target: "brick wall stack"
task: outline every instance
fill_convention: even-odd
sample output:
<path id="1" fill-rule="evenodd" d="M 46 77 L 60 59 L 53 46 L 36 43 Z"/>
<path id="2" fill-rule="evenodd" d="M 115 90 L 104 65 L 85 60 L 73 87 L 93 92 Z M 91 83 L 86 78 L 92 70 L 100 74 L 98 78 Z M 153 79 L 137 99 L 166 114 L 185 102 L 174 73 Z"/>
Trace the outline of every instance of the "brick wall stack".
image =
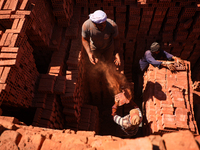
<path id="1" fill-rule="evenodd" d="M 0 56 L 1 60 L 0 64 L 1 72 L 1 96 L 0 98 L 1 104 L 16 107 L 26 108 L 31 106 L 34 95 L 34 89 L 35 83 L 39 74 L 36 67 L 35 62 L 33 55 L 33 49 L 27 40 L 26 30 L 30 27 L 32 12 L 29 10 L 31 6 L 28 1 L 1 1 L 0 5 L 1 11 L 0 19 L 1 27 L 1 37 L 0 42 L 1 52 Z"/>
<path id="2" fill-rule="evenodd" d="M 126 13 L 127 9 L 125 5 L 123 6 L 117 6 L 116 9 L 116 15 L 115 13 L 116 21 L 117 26 L 118 24 L 119 31 L 119 35 L 120 39 L 124 39 L 125 37 L 126 22 Z"/>
<path id="3" fill-rule="evenodd" d="M 78 75 L 81 73 L 81 70 L 79 71 L 78 63 L 79 59 L 79 54 L 81 50 L 81 46 L 80 24 L 80 15 L 81 17 L 80 9 L 75 9 L 74 7 L 74 15 L 77 17 L 73 18 L 73 19 L 69 28 L 69 30 L 72 30 L 72 27 L 74 32 L 66 30 L 66 32 L 65 37 L 70 40 L 71 40 L 71 44 L 68 55 L 67 62 L 66 60 L 67 67 L 66 78 L 67 76 L 65 95 L 61 96 L 63 106 L 64 106 L 63 112 L 65 115 L 65 124 L 66 128 L 71 128 L 75 130 L 77 130 L 80 119 L 81 105 L 83 104 L 80 92 L 82 78 Z"/>
<path id="4" fill-rule="evenodd" d="M 71 39 L 75 39 L 79 36 L 80 36 L 79 28 L 80 24 L 81 14 L 81 9 L 78 7 L 74 7 L 74 12 L 72 17 L 70 21 L 70 24 L 66 31 L 66 35 L 65 33 L 66 38 Z"/>
<path id="5" fill-rule="evenodd" d="M 75 13 L 74 19 L 71 19 L 71 26 L 69 26 L 65 29 L 60 30 L 58 26 L 54 26 L 54 32 L 61 36 L 55 35 L 54 41 L 52 37 L 52 44 L 55 43 L 52 49 L 54 49 L 48 69 L 48 74 L 41 74 L 41 75 L 38 87 L 38 92 L 48 94 L 49 98 L 50 99 L 46 98 L 46 101 L 42 101 L 44 106 L 42 111 L 40 107 L 37 107 L 38 117 L 37 116 L 37 112 L 35 116 L 36 120 L 34 125 L 40 126 L 44 125 L 45 120 L 47 125 L 51 128 L 69 128 L 77 130 L 80 117 L 80 110 L 81 100 L 79 95 L 78 86 L 76 86 L 78 70 L 78 58 L 81 47 L 79 46 L 81 42 L 79 37 L 77 38 L 78 35 L 79 25 L 80 11 L 75 8 L 74 10 L 78 10 Z M 51 106 L 53 106 L 51 110 L 46 110 L 46 106 L 49 102 Z M 48 112 L 49 116 L 42 117 L 42 112 L 44 115 L 44 112 Z M 53 124 L 56 118 L 59 119 L 55 121 L 61 126 L 57 126 L 57 124 Z M 75 32 L 69 32 L 73 28 Z M 55 110 L 55 106 L 60 107 Z M 54 97 L 52 100 L 51 96 Z M 58 37 L 59 39 L 55 38 Z"/>
<path id="6" fill-rule="evenodd" d="M 32 12 L 31 19 L 31 23 L 27 31 L 26 30 L 27 35 L 32 42 L 33 42 L 35 46 L 42 47 L 47 47 L 49 46 L 53 30 L 54 25 L 55 23 L 55 19 L 52 13 L 51 7 L 49 3 L 45 1 L 36 0 L 34 6 L 31 11 Z"/>
<path id="7" fill-rule="evenodd" d="M 107 17 L 113 20 L 114 20 L 114 7 L 113 6 L 109 6 L 103 5 L 103 10 L 107 15 Z"/>
<path id="8" fill-rule="evenodd" d="M 44 127 L 54 129 L 63 129 L 64 124 L 64 120 L 63 117 L 61 104 L 58 102 L 60 101 L 57 95 L 55 94 L 46 93 L 42 93 L 38 92 L 37 94 L 36 92 L 34 99 L 34 103 L 32 106 L 32 107 L 36 107 L 36 112 L 34 116 L 32 125 L 35 126 Z"/>
<path id="9" fill-rule="evenodd" d="M 81 108 L 81 117 L 80 122 L 78 128 L 78 130 L 91 131 L 95 131 L 96 134 L 98 134 L 99 128 L 99 115 L 98 108 L 95 106 L 90 105 L 86 104 L 83 104 Z"/>
<path id="10" fill-rule="evenodd" d="M 54 51 L 53 52 L 49 65 L 48 69 L 48 73 L 44 74 L 40 74 L 40 79 L 39 77 L 38 85 L 36 85 L 36 95 L 35 95 L 32 107 L 36 107 L 36 112 L 33 121 L 33 125 L 36 126 L 53 128 L 58 129 L 63 129 L 65 125 L 65 115 L 63 114 L 67 113 L 66 109 L 64 109 L 66 105 L 66 103 L 63 104 L 62 97 L 68 89 L 69 90 L 73 92 L 73 87 L 70 87 L 67 81 L 67 77 L 65 72 L 66 66 L 66 59 L 68 54 L 70 42 L 65 36 L 65 31 L 67 30 L 61 29 L 56 25 L 55 24 L 53 31 L 52 40 L 51 38 L 52 44 L 50 48 Z M 69 108 L 73 111 L 73 107 Z"/>
<path id="11" fill-rule="evenodd" d="M 162 134 L 167 132 L 171 132 L 181 130 L 189 130 L 195 134 L 199 134 L 194 116 L 193 108 L 193 91 L 191 77 L 190 67 L 190 63 L 185 61 L 186 63 L 185 69 L 181 70 L 176 73 L 172 73 L 166 68 L 159 69 L 150 65 L 147 71 L 144 76 L 144 96 L 143 100 L 144 112 L 144 122 L 146 125 L 145 130 L 146 134 Z"/>
<path id="12" fill-rule="evenodd" d="M 74 6 L 73 0 L 51 0 L 52 5 L 53 9 L 53 14 L 55 17 L 59 26 L 64 27 L 68 27 L 70 25 L 70 21 L 72 17 L 73 13 L 73 4 Z"/>
<path id="13" fill-rule="evenodd" d="M 192 30 L 188 36 L 188 38 L 189 40 L 194 42 L 195 43 L 193 47 L 193 52 L 192 52 L 190 57 L 189 58 L 190 63 L 191 61 L 192 67 L 193 67 L 197 61 L 199 57 L 199 54 L 200 44 L 197 39 L 198 39 L 198 37 L 200 33 L 200 26 L 199 28 L 200 24 L 200 15 L 199 12 L 196 18 L 195 17 L 194 24 Z"/>

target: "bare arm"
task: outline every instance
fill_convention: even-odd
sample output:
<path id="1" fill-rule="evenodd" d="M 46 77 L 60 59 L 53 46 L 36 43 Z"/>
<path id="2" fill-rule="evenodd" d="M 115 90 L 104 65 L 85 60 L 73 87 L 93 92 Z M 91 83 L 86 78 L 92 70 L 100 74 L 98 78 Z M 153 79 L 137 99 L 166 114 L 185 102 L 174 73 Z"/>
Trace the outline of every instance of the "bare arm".
<path id="1" fill-rule="evenodd" d="M 84 39 L 86 38 L 82 37 L 82 43 L 88 55 L 90 62 L 95 65 L 98 61 L 98 59 L 94 57 L 94 56 L 91 50 L 90 51 L 89 39 Z"/>
<path id="2" fill-rule="evenodd" d="M 118 105 L 118 103 L 116 101 L 115 103 L 112 107 L 112 116 L 114 117 L 116 114 L 117 109 Z"/>
<path id="3" fill-rule="evenodd" d="M 120 41 L 118 36 L 114 38 L 114 42 L 115 56 L 115 60 L 114 61 L 115 65 L 120 66 L 121 65 L 120 54 Z"/>

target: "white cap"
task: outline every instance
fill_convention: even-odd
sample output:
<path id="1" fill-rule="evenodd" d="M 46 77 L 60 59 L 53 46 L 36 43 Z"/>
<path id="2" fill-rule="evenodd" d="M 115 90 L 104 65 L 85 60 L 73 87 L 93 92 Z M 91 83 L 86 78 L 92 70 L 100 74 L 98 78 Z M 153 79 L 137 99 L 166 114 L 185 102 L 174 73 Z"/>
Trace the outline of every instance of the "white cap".
<path id="1" fill-rule="evenodd" d="M 96 10 L 95 12 L 89 15 L 90 20 L 95 23 L 99 24 L 104 22 L 105 20 L 106 22 L 107 17 L 106 13 L 104 11 L 100 10 Z"/>

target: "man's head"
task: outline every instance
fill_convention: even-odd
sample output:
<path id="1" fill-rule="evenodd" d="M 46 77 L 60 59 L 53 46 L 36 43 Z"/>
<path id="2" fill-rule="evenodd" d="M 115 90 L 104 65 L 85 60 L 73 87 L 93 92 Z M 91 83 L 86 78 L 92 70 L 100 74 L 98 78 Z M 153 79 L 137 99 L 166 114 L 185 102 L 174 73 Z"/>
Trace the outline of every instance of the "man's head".
<path id="1" fill-rule="evenodd" d="M 135 126 L 138 126 L 140 123 L 139 111 L 136 109 L 132 109 L 132 111 L 131 109 L 129 113 L 130 115 L 130 123 Z"/>
<path id="2" fill-rule="evenodd" d="M 159 53 L 160 49 L 160 47 L 159 43 L 155 42 L 153 42 L 150 47 L 152 53 Z"/>
<path id="3" fill-rule="evenodd" d="M 107 16 L 105 12 L 101 10 L 96 10 L 95 12 L 89 15 L 90 20 L 91 20 L 100 31 L 103 31 L 106 26 L 106 22 Z"/>

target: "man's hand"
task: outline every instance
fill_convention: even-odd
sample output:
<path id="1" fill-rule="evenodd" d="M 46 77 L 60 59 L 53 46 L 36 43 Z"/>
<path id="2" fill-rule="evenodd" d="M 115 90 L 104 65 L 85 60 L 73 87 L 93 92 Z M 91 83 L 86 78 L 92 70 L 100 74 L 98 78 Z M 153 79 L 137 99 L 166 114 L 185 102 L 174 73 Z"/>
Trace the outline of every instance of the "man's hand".
<path id="1" fill-rule="evenodd" d="M 98 61 L 97 57 L 96 59 L 95 56 L 91 53 L 89 53 L 88 56 L 91 63 L 95 65 Z"/>
<path id="2" fill-rule="evenodd" d="M 180 59 L 182 58 L 177 57 L 173 57 L 173 58 L 177 64 L 185 65 L 184 60 Z"/>
<path id="3" fill-rule="evenodd" d="M 120 58 L 119 53 L 117 53 L 115 54 L 115 58 L 114 62 L 116 66 L 120 66 L 121 65 L 121 61 Z"/>
<path id="4" fill-rule="evenodd" d="M 167 68 L 172 72 L 176 72 L 176 67 L 172 64 L 167 64 Z"/>

